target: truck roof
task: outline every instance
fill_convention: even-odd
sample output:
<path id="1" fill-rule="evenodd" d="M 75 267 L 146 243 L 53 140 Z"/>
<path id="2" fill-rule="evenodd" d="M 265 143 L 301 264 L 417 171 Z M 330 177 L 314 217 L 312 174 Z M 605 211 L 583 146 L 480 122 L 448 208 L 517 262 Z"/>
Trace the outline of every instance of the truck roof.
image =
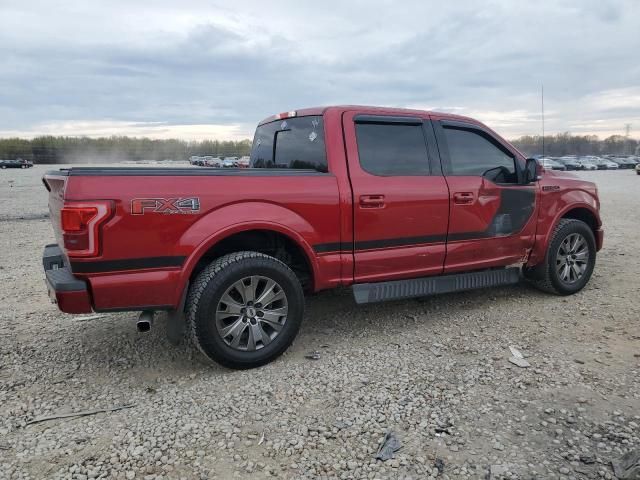
<path id="1" fill-rule="evenodd" d="M 366 106 L 361 105 L 332 105 L 334 106 L 314 107 L 293 110 L 270 116 L 260 121 L 258 125 L 260 125 L 281 119 L 288 118 L 290 113 L 295 112 L 295 116 L 323 115 L 326 111 L 331 110 L 349 111 L 350 110 L 361 110 L 374 111 L 383 114 L 390 114 L 395 115 L 402 114 L 425 115 L 425 114 L 437 116 L 439 118 L 446 118 L 454 120 L 462 120 L 473 123 L 477 123 L 477 121 L 469 117 L 442 112 L 392 107 Z"/>

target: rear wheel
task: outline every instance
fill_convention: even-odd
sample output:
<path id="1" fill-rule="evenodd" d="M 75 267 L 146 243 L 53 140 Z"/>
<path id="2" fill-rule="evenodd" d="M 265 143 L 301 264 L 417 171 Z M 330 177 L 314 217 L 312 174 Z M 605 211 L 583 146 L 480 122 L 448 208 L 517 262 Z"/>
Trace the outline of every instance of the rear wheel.
<path id="1" fill-rule="evenodd" d="M 209 358 L 227 367 L 241 369 L 257 367 L 271 361 L 284 352 L 292 342 L 298 332 L 304 312 L 304 299 L 302 287 L 294 272 L 286 265 L 275 258 L 256 252 L 239 252 L 224 256 L 214 261 L 199 274 L 191 287 L 187 300 L 187 320 L 190 335 L 195 345 Z"/>
<path id="2" fill-rule="evenodd" d="M 595 266 L 596 256 L 595 237 L 590 227 L 584 222 L 574 219 L 561 219 L 555 229 L 548 247 L 544 262 L 535 267 L 524 270 L 524 275 L 538 288 L 544 291 L 561 295 L 569 295 L 580 291 L 588 282 Z"/>

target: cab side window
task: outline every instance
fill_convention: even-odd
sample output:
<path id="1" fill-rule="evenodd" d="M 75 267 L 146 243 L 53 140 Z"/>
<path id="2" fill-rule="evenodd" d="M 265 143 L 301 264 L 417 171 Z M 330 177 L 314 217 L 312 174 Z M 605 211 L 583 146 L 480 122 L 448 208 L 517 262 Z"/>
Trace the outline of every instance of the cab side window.
<path id="1" fill-rule="evenodd" d="M 362 169 L 373 175 L 380 176 L 413 176 L 430 175 L 430 170 L 426 143 L 421 125 L 415 125 L 386 123 L 356 123 L 356 133 L 359 159 Z"/>
<path id="2" fill-rule="evenodd" d="M 518 181 L 514 157 L 486 136 L 476 130 L 456 127 L 444 126 L 444 132 L 449 153 L 450 165 L 450 175 L 459 176 L 483 176 L 497 183 L 517 183 Z"/>

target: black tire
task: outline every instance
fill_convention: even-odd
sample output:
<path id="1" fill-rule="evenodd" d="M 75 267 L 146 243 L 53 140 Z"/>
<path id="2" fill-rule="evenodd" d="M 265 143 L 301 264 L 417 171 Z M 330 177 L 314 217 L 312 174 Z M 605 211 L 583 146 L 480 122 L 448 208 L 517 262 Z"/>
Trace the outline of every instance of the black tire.
<path id="1" fill-rule="evenodd" d="M 283 262 L 262 253 L 245 251 L 226 255 L 215 260 L 197 276 L 190 288 L 186 303 L 187 333 L 196 347 L 210 359 L 226 367 L 236 369 L 245 369 L 257 367 L 270 362 L 283 353 L 293 341 L 300 327 L 304 312 L 304 294 L 300 282 L 292 270 Z M 266 277 L 275 281 L 284 291 L 288 304 L 287 316 L 282 328 L 271 342 L 254 351 L 241 351 L 227 344 L 216 326 L 216 312 L 222 297 L 230 286 L 246 277 L 256 275 Z"/>
<path id="2" fill-rule="evenodd" d="M 587 224 L 579 220 L 573 219 L 561 219 L 555 228 L 550 241 L 544 261 L 537 266 L 523 269 L 524 276 L 537 288 L 543 291 L 559 295 L 570 295 L 579 292 L 588 282 L 593 272 L 596 260 L 596 244 L 593 232 Z M 571 234 L 581 234 L 586 241 L 589 255 L 585 271 L 581 277 L 573 283 L 567 283 L 562 280 L 555 267 L 559 248 L 561 244 Z"/>

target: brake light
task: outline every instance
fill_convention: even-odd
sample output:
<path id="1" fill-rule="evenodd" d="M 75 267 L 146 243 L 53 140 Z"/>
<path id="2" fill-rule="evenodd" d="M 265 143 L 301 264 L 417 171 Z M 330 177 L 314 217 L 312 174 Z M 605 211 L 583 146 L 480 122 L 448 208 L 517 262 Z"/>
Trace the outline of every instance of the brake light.
<path id="1" fill-rule="evenodd" d="M 275 115 L 274 117 L 276 120 L 290 118 L 296 117 L 296 111 L 291 111 L 287 112 L 283 112 Z"/>
<path id="2" fill-rule="evenodd" d="M 101 201 L 77 203 L 75 202 L 66 203 L 60 213 L 60 225 L 62 230 L 63 236 L 64 247 L 69 257 L 86 257 L 97 256 L 99 252 L 99 238 L 101 225 L 110 217 L 111 211 L 111 202 Z"/>
<path id="3" fill-rule="evenodd" d="M 64 232 L 78 232 L 86 229 L 89 223 L 98 213 L 98 209 L 95 207 L 85 207 L 81 208 L 73 207 L 66 207 L 61 210 L 61 226 Z"/>

